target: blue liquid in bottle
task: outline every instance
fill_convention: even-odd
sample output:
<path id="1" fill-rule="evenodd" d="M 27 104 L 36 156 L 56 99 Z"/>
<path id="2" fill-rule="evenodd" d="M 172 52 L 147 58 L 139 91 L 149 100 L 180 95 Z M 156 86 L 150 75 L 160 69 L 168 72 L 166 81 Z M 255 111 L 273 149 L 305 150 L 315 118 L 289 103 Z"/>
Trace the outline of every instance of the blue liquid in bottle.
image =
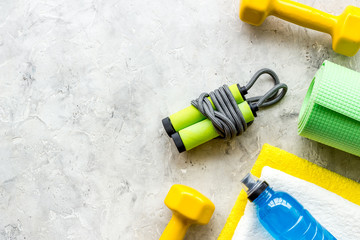
<path id="1" fill-rule="evenodd" d="M 257 214 L 260 222 L 269 233 L 277 240 L 336 240 L 336 238 L 332 235 L 314 219 L 312 215 L 295 199 L 290 195 L 284 192 L 279 192 L 275 191 L 264 181 L 258 179 L 249 173 L 242 181 L 243 187 L 247 194 L 249 200 L 257 206 Z"/>

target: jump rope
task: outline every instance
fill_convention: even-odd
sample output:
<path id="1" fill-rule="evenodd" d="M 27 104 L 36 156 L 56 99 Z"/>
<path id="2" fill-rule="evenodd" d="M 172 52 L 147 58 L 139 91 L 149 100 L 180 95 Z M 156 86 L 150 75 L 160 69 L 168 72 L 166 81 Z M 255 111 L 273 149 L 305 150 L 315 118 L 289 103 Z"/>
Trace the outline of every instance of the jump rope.
<path id="1" fill-rule="evenodd" d="M 285 96 L 288 88 L 286 84 L 280 82 L 276 73 L 270 69 L 264 68 L 255 73 L 247 85 L 242 87 L 238 83 L 230 86 L 225 85 L 209 93 L 203 93 L 195 100 L 191 101 L 192 105 L 162 120 L 163 125 L 167 133 L 173 140 L 179 152 L 187 151 L 212 139 L 218 137 L 227 140 L 231 139 L 244 133 L 248 127 L 252 124 L 257 115 L 256 112 L 263 108 L 276 104 Z M 263 74 L 267 74 L 272 78 L 274 85 L 270 90 L 263 95 L 246 99 L 245 96 Z"/>

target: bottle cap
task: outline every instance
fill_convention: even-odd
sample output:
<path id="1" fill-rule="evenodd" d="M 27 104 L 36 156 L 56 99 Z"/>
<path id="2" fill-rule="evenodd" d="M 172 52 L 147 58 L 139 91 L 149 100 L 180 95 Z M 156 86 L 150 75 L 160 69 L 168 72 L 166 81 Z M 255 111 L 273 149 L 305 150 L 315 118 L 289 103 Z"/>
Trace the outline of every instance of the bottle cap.
<path id="1" fill-rule="evenodd" d="M 269 185 L 266 181 L 261 180 L 254 176 L 250 173 L 248 173 L 241 181 L 243 189 L 244 189 L 248 196 L 248 198 L 251 202 L 255 200 Z"/>

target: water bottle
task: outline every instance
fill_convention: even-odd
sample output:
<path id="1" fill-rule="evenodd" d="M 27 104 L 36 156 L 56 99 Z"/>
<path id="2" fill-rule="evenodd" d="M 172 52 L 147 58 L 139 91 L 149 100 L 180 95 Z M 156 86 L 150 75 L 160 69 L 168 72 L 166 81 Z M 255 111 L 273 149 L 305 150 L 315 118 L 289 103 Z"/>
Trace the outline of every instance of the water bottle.
<path id="1" fill-rule="evenodd" d="M 246 192 L 249 200 L 255 204 L 257 208 L 257 214 L 260 222 L 269 233 L 277 240 L 336 240 L 336 238 L 329 233 L 325 228 L 321 226 L 311 214 L 295 199 L 287 193 L 274 191 L 267 182 L 260 180 L 249 173 L 242 181 L 243 188 Z"/>

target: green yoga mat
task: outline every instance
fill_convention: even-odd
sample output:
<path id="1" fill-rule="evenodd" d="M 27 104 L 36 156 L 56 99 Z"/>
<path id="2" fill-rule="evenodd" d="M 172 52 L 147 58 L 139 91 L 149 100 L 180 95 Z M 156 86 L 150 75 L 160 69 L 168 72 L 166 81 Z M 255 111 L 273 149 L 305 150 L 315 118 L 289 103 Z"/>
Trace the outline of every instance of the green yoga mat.
<path id="1" fill-rule="evenodd" d="M 356 155 L 360 157 L 360 73 L 354 71 L 327 61 L 326 60 L 316 74 L 311 84 L 307 93 L 302 107 L 300 112 L 298 126 L 298 133 L 302 136 Z"/>

